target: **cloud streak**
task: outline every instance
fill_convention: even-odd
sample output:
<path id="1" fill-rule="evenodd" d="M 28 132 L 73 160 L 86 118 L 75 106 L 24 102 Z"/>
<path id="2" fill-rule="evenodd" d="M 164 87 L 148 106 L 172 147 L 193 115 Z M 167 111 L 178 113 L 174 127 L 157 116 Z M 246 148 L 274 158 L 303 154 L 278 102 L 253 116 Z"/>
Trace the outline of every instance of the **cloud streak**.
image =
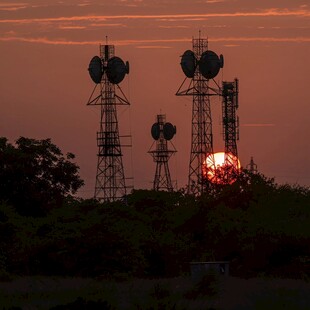
<path id="1" fill-rule="evenodd" d="M 98 45 L 102 42 L 98 41 L 73 41 L 62 39 L 54 39 L 56 40 L 49 39 L 45 37 L 35 38 L 15 37 L 7 37 L 5 38 L 0 38 L 0 41 L 8 41 L 6 42 L 12 41 L 21 42 L 32 43 L 36 43 L 54 45 Z"/>
<path id="2" fill-rule="evenodd" d="M 290 43 L 288 42 L 295 43 L 310 42 L 310 37 L 234 37 L 216 38 L 217 37 L 209 39 L 210 42 L 285 42 Z"/>
<path id="3" fill-rule="evenodd" d="M 261 37 L 220 37 L 216 38 L 209 39 L 209 42 L 270 42 L 268 43 L 275 42 L 298 43 L 306 42 L 306 43 L 310 42 L 310 37 L 293 37 L 287 38 Z M 9 37 L 0 37 L 0 41 L 15 41 L 33 43 L 37 43 L 55 45 L 97 45 L 101 43 L 100 41 L 75 41 L 63 39 L 51 39 L 44 37 L 33 38 L 29 37 L 7 36 Z M 189 37 L 184 38 L 158 39 L 147 39 L 125 40 L 118 40 L 113 43 L 121 46 L 136 45 L 140 45 L 139 49 L 144 44 L 150 48 L 150 44 L 154 44 L 153 48 L 157 48 L 162 45 L 157 44 L 180 43 L 187 42 L 193 39 Z"/>
<path id="4" fill-rule="evenodd" d="M 12 3 L 3 3 L 1 4 L 0 2 L 0 11 L 15 11 L 27 8 L 28 7 L 28 3 L 14 3 L 10 2 Z"/>
<path id="5" fill-rule="evenodd" d="M 59 29 L 68 30 L 81 30 L 87 28 L 84 26 L 75 26 L 65 25 L 61 25 L 60 24 Z"/>
<path id="6" fill-rule="evenodd" d="M 243 124 L 240 126 L 245 127 L 275 127 L 276 125 L 272 123 L 249 123 L 247 124 Z"/>
<path id="7" fill-rule="evenodd" d="M 128 27 L 124 24 L 118 23 L 92 23 L 88 26 L 93 27 Z"/>
<path id="8" fill-rule="evenodd" d="M 9 24 L 24 24 L 37 23 L 73 21 L 90 21 L 94 22 L 112 20 L 118 19 L 123 20 L 125 19 L 130 20 L 151 19 L 164 20 L 179 20 L 190 19 L 228 17 L 283 17 L 287 16 L 302 17 L 310 17 L 310 11 L 304 8 L 295 10 L 281 9 L 274 8 L 272 9 L 264 10 L 257 12 L 245 12 L 223 13 L 190 14 L 177 14 L 147 15 L 140 14 L 142 15 L 87 15 L 79 16 L 57 17 L 37 18 L 21 19 L 4 19 L 0 20 L 0 23 Z"/>
<path id="9" fill-rule="evenodd" d="M 143 45 L 139 46 L 136 46 L 136 48 L 143 49 L 168 49 L 172 47 L 170 46 L 154 45 Z"/>

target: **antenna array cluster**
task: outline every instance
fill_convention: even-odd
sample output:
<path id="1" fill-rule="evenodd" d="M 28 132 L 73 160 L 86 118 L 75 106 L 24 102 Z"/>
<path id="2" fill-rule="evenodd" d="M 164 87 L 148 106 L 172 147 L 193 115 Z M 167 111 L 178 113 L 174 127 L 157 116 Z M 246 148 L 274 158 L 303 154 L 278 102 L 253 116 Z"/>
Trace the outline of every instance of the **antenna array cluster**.
<path id="1" fill-rule="evenodd" d="M 118 84 L 123 81 L 126 74 L 129 74 L 129 64 L 127 60 L 126 65 L 121 58 L 114 56 L 108 59 L 105 65 L 104 59 L 98 56 L 94 56 L 90 61 L 88 70 L 91 78 L 93 82 L 97 84 L 101 83 L 104 73 L 106 73 L 109 82 L 113 84 Z"/>
<path id="2" fill-rule="evenodd" d="M 209 79 L 216 77 L 220 70 L 224 65 L 224 60 L 223 55 L 218 56 L 214 51 L 208 50 L 204 51 L 201 55 L 197 55 L 191 50 L 186 50 L 182 56 L 181 61 L 181 66 L 184 73 L 188 78 L 194 78 L 195 73 L 198 66 L 200 72 L 204 78 Z"/>

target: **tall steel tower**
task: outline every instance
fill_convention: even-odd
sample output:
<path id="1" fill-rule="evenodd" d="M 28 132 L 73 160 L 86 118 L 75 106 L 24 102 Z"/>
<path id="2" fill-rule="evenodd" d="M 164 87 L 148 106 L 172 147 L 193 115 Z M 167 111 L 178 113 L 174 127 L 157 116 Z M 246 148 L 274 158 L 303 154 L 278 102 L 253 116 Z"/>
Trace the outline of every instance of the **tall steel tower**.
<path id="1" fill-rule="evenodd" d="M 193 105 L 192 106 L 192 121 L 191 148 L 188 181 L 188 192 L 192 194 L 199 195 L 203 194 L 207 192 L 211 181 L 207 178 L 208 170 L 215 170 L 215 166 L 213 154 L 213 146 L 212 121 L 210 99 L 213 96 L 221 95 L 221 91 L 219 86 L 213 78 L 217 75 L 219 71 L 223 66 L 223 56 L 218 57 L 216 53 L 208 49 L 208 40 L 200 38 L 197 39 L 193 38 L 192 43 L 193 50 L 187 50 L 183 55 L 181 61 L 181 66 L 186 77 L 175 95 L 180 96 L 192 96 Z M 207 156 L 212 163 L 207 168 L 205 163 Z M 184 86 L 185 82 L 189 77 L 190 81 L 188 87 Z"/>
<path id="2" fill-rule="evenodd" d="M 176 153 L 176 149 L 171 142 L 173 149 L 168 149 L 168 142 L 173 138 L 176 133 L 176 127 L 170 123 L 166 122 L 166 116 L 162 114 L 157 115 L 157 121 L 152 125 L 151 132 L 154 141 L 148 153 L 152 155 L 154 162 L 156 162 L 156 170 L 153 185 L 153 190 L 166 190 L 171 192 L 173 191 L 173 187 L 169 170 L 168 161 L 172 155 Z M 152 150 L 152 149 L 156 142 L 156 148 Z"/>
<path id="3" fill-rule="evenodd" d="M 237 146 L 237 140 L 239 140 L 239 120 L 236 115 L 236 111 L 238 108 L 238 81 L 236 78 L 233 82 L 222 82 L 222 110 L 223 132 L 223 138 L 225 142 L 225 157 L 223 183 L 229 184 L 236 179 L 239 172 L 239 164 Z"/>
<path id="4" fill-rule="evenodd" d="M 130 104 L 118 84 L 124 79 L 125 75 L 129 73 L 129 66 L 128 62 L 124 63 L 121 58 L 114 56 L 114 45 L 100 45 L 100 56 L 95 56 L 91 59 L 88 70 L 91 78 L 96 85 L 89 99 L 87 105 L 96 105 L 100 106 L 100 127 L 97 133 L 98 158 L 96 180 L 94 198 L 104 201 L 114 201 L 122 198 L 127 194 L 122 157 L 123 156 L 121 146 L 116 105 L 128 105 Z M 120 95 L 117 94 L 116 87 L 120 93 Z M 96 90 L 100 93 L 95 95 Z"/>

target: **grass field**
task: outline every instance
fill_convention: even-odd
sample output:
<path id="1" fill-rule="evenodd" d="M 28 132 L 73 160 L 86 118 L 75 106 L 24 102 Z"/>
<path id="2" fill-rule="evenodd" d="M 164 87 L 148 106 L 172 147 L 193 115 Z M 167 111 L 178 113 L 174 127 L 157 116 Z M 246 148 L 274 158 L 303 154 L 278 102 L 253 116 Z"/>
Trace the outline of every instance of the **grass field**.
<path id="1" fill-rule="evenodd" d="M 273 279 L 257 278 L 248 280 L 232 277 L 214 277 L 195 284 L 189 277 L 150 280 L 142 279 L 134 279 L 123 281 L 113 281 L 94 279 L 47 277 L 24 277 L 0 283 L 0 299 L 1 309 L 114 309 L 199 309 L 203 310 L 212 309 L 310 309 L 310 283 L 302 280 L 284 279 Z M 65 308 L 60 305 L 67 305 Z M 80 307 L 83 303 L 84 307 Z"/>

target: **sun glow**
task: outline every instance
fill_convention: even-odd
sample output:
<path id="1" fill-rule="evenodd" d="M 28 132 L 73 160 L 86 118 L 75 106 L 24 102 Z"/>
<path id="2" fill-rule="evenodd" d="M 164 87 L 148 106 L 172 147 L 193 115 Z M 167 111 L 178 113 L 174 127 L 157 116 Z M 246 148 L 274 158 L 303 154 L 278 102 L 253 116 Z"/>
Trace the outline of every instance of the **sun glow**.
<path id="1" fill-rule="evenodd" d="M 225 154 L 225 152 L 219 152 L 208 155 L 203 165 L 203 176 L 213 183 L 218 184 L 231 184 L 236 181 L 236 177 L 240 170 L 241 166 L 239 159 L 234 155 L 230 153 Z M 213 161 L 214 158 L 214 163 Z"/>

